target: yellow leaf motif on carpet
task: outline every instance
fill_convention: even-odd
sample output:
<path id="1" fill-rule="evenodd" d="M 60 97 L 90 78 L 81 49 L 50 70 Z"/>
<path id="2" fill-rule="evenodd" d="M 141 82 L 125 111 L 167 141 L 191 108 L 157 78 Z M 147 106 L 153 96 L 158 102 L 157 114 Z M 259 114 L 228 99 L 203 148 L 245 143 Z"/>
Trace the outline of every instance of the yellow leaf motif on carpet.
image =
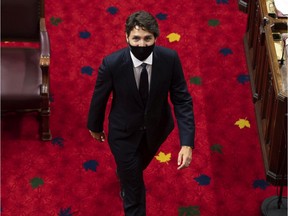
<path id="1" fill-rule="evenodd" d="M 240 119 L 234 123 L 236 124 L 234 125 L 238 125 L 240 129 L 242 129 L 246 127 L 250 128 L 250 123 L 246 118 L 244 119 Z"/>
<path id="2" fill-rule="evenodd" d="M 164 162 L 168 163 L 171 159 L 171 153 L 166 154 L 162 152 L 161 152 L 158 154 L 159 155 L 154 157 L 161 163 L 166 163 Z"/>
<path id="3" fill-rule="evenodd" d="M 179 34 L 175 33 L 171 33 L 165 38 L 168 38 L 169 42 L 171 43 L 176 41 L 179 42 L 181 37 Z"/>

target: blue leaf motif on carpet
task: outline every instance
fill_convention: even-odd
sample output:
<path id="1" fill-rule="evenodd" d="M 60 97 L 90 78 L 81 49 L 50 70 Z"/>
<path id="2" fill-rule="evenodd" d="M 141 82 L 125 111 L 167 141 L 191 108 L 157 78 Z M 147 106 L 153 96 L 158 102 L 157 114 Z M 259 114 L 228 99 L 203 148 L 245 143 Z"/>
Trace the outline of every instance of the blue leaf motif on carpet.
<path id="1" fill-rule="evenodd" d="M 261 189 L 264 190 L 269 186 L 269 183 L 266 181 L 262 179 L 257 179 L 259 180 L 255 180 L 253 184 L 253 188 L 256 188 L 254 189 L 259 188 Z"/>
<path id="2" fill-rule="evenodd" d="M 53 138 L 51 142 L 52 142 L 53 145 L 57 145 L 61 147 L 65 146 L 64 145 L 64 139 L 61 137 L 56 137 L 54 138 Z"/>
<path id="3" fill-rule="evenodd" d="M 85 162 L 84 161 L 83 166 L 86 171 L 90 170 L 96 172 L 97 166 L 100 164 L 95 160 L 90 160 Z"/>
<path id="4" fill-rule="evenodd" d="M 112 6 L 108 8 L 107 11 L 109 13 L 113 15 L 114 15 L 118 12 L 118 8 L 117 8 L 113 6 Z"/>
<path id="5" fill-rule="evenodd" d="M 82 74 L 86 74 L 91 76 L 94 70 L 92 67 L 88 66 L 85 66 L 81 68 L 81 72 Z"/>
<path id="6" fill-rule="evenodd" d="M 160 20 L 166 20 L 167 18 L 167 14 L 162 13 L 158 13 L 156 16 L 156 18 L 158 18 Z"/>
<path id="7" fill-rule="evenodd" d="M 216 0 L 217 5 L 218 4 L 222 4 L 220 3 L 224 4 L 228 4 L 229 3 L 228 0 Z"/>
<path id="8" fill-rule="evenodd" d="M 200 177 L 194 178 L 199 184 L 200 185 L 205 186 L 210 184 L 210 182 L 211 178 L 209 176 L 202 174 L 203 175 L 198 176 Z"/>
<path id="9" fill-rule="evenodd" d="M 90 32 L 86 31 L 83 31 L 79 33 L 79 37 L 83 39 L 86 39 L 90 37 L 91 36 Z"/>
<path id="10" fill-rule="evenodd" d="M 73 216 L 73 213 L 71 213 L 71 207 L 67 207 L 69 208 L 63 209 L 61 207 L 59 214 L 58 212 L 58 216 Z"/>
<path id="11" fill-rule="evenodd" d="M 224 55 L 225 56 L 230 55 L 228 54 L 233 54 L 232 50 L 229 48 L 222 48 L 220 51 L 220 53 Z"/>
<path id="12" fill-rule="evenodd" d="M 245 83 L 250 81 L 250 79 L 249 75 L 245 74 L 241 74 L 237 77 L 237 81 L 242 84 L 246 84 Z"/>

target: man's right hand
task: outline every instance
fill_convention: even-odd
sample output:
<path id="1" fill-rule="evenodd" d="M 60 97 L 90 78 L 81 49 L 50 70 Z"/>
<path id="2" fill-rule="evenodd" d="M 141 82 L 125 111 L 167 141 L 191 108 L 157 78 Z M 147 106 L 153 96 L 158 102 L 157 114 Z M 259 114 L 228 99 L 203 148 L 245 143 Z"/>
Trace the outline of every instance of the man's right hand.
<path id="1" fill-rule="evenodd" d="M 101 132 L 97 133 L 99 132 L 94 132 L 89 130 L 90 133 L 92 137 L 98 141 L 103 142 L 105 141 L 106 137 L 105 133 L 103 132 Z"/>

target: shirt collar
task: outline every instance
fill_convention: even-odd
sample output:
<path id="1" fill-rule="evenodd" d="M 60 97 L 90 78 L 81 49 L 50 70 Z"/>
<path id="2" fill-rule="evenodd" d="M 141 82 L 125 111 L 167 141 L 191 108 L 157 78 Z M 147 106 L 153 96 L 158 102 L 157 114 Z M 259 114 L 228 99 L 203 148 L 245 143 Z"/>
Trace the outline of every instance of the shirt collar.
<path id="1" fill-rule="evenodd" d="M 143 61 L 138 60 L 133 54 L 130 50 L 130 53 L 134 67 L 138 67 L 143 63 L 145 63 L 149 65 L 152 65 L 153 55 L 153 51 L 148 57 L 148 58 Z"/>

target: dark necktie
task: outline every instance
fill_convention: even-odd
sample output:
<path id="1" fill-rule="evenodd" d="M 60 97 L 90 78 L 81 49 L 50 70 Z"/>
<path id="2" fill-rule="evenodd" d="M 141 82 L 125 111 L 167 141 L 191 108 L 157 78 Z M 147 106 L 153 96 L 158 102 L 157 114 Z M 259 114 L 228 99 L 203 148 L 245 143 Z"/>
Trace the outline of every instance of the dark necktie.
<path id="1" fill-rule="evenodd" d="M 143 103 L 145 107 L 147 102 L 148 96 L 149 87 L 148 78 L 148 73 L 146 69 L 146 65 L 148 65 L 144 63 L 140 66 L 142 66 L 142 69 L 140 77 L 139 88 L 139 92 L 143 102 Z"/>

